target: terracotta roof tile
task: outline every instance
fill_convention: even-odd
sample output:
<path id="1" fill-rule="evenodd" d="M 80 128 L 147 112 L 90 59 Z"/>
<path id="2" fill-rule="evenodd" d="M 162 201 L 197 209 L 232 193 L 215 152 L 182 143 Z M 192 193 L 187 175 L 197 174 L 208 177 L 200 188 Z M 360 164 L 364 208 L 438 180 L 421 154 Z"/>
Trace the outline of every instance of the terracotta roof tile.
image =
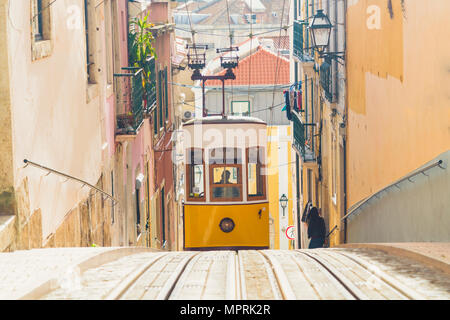
<path id="1" fill-rule="evenodd" d="M 264 48 L 260 47 L 256 52 L 240 61 L 238 67 L 233 70 L 236 76 L 236 80 L 226 80 L 226 85 L 232 85 L 236 86 L 241 85 L 273 85 L 288 84 L 290 83 L 289 62 L 287 59 L 277 55 Z M 217 80 L 211 80 L 206 82 L 206 86 L 221 86 L 221 81 Z M 225 74 L 226 70 L 223 70 L 215 75 L 221 75 Z M 277 70 L 277 77 L 275 74 Z"/>

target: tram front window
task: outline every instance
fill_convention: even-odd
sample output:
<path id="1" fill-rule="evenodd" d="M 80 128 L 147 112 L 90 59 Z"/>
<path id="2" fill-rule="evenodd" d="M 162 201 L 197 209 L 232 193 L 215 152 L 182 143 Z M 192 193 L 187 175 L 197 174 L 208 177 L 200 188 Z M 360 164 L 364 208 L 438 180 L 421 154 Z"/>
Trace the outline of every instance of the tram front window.
<path id="1" fill-rule="evenodd" d="M 210 179 L 211 201 L 242 201 L 242 185 L 241 174 L 242 164 L 241 149 L 229 148 L 217 148 L 210 151 L 209 165 L 210 163 Z"/>
<path id="2" fill-rule="evenodd" d="M 238 184 L 239 168 L 235 167 L 215 167 L 213 170 L 213 197 L 214 199 L 227 198 L 241 198 L 240 187 Z"/>
<path id="3" fill-rule="evenodd" d="M 187 162 L 188 182 L 189 182 L 188 189 L 188 198 L 191 200 L 204 200 L 204 187 L 204 172 L 203 153 L 202 149 L 190 149 L 188 152 Z"/>

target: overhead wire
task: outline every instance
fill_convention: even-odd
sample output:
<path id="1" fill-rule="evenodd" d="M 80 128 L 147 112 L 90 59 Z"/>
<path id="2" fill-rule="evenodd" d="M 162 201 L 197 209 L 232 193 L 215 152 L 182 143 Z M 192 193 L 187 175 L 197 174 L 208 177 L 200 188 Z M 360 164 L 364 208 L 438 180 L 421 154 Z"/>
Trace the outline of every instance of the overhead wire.
<path id="1" fill-rule="evenodd" d="M 227 13 L 228 17 L 229 38 L 230 44 L 230 59 L 233 55 L 232 46 L 232 40 L 231 23 L 231 19 L 229 9 L 229 0 L 226 0 Z M 234 95 L 233 80 L 230 81 L 231 89 L 231 104 L 232 104 L 234 99 Z"/>
<path id="2" fill-rule="evenodd" d="M 270 109 L 270 120 L 268 124 L 269 130 L 269 134 L 271 134 L 272 133 L 273 113 L 275 105 L 275 94 L 278 77 L 278 73 L 279 61 L 280 50 L 277 50 L 277 58 L 275 71 L 274 80 L 274 84 L 272 96 L 272 105 Z M 280 21 L 280 30 L 278 39 L 281 45 L 281 32 L 283 28 L 283 24 L 286 0 L 283 0 L 282 13 Z M 272 139 L 268 139 L 267 149 L 267 153 L 269 156 L 270 152 L 271 144 Z M 271 159 L 269 157 L 268 165 L 269 171 L 271 167 L 272 168 L 274 167 L 269 164 L 271 163 Z"/>
<path id="3" fill-rule="evenodd" d="M 253 23 L 252 18 L 253 14 L 252 7 L 252 0 L 250 0 L 250 32 L 249 36 L 250 40 L 249 62 L 249 67 L 248 86 L 248 98 L 249 110 L 250 108 L 250 90 L 251 78 L 252 58 L 252 54 L 253 34 Z"/>

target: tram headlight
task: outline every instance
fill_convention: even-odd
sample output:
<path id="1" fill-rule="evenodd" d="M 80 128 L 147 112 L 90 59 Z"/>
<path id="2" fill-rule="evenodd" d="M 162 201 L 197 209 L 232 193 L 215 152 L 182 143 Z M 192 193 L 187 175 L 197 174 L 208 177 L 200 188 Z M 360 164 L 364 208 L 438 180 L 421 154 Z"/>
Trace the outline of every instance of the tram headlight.
<path id="1" fill-rule="evenodd" d="M 234 229 L 235 225 L 234 221 L 230 218 L 225 218 L 223 219 L 222 219 L 219 225 L 220 228 L 223 232 L 228 233 L 232 231 Z"/>

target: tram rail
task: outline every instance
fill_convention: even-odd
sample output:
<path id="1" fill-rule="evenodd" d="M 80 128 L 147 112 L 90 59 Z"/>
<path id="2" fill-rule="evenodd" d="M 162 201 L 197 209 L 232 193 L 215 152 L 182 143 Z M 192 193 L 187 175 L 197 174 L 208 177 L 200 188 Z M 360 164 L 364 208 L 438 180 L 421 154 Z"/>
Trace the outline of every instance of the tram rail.
<path id="1" fill-rule="evenodd" d="M 63 284 L 42 296 L 41 299 L 75 299 L 138 300 L 142 299 L 159 300 L 307 300 L 320 299 L 331 300 L 428 299 L 425 295 L 414 288 L 415 279 L 413 275 L 403 282 L 382 268 L 368 256 L 361 255 L 354 251 L 341 249 L 318 249 L 314 250 L 268 250 L 210 251 L 158 252 L 133 254 L 85 271 L 79 277 L 83 287 L 72 291 Z M 372 253 L 375 258 L 377 253 Z M 450 287 L 448 291 L 450 297 Z"/>

